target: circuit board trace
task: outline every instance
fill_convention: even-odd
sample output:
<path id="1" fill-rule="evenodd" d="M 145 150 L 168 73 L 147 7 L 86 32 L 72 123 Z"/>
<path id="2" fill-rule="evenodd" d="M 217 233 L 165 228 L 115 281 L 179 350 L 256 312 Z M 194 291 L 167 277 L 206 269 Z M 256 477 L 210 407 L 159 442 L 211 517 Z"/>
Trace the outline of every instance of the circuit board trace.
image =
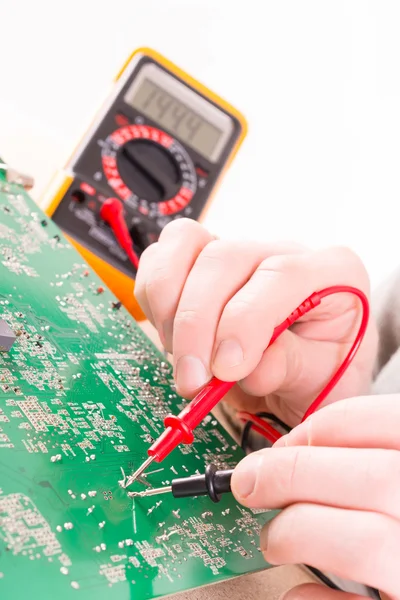
<path id="1" fill-rule="evenodd" d="M 206 498 L 176 500 L 172 497 L 129 498 L 120 483 L 144 460 L 148 446 L 163 430 L 163 418 L 170 412 L 177 413 L 186 402 L 176 394 L 170 365 L 67 241 L 55 224 L 45 217 L 24 190 L 0 180 L 0 341 L 12 346 L 0 354 L 0 596 L 7 599 L 46 598 L 98 600 L 110 598 L 110 587 L 115 600 L 156 598 L 267 567 L 259 548 L 259 531 L 275 513 L 251 511 L 238 505 L 228 494 L 216 505 Z M 154 464 L 132 489 L 168 486 L 173 478 L 204 472 L 205 466 L 213 461 L 221 468 L 233 468 L 244 454 L 210 414 L 197 430 L 192 446 L 182 446 L 160 464 Z"/>

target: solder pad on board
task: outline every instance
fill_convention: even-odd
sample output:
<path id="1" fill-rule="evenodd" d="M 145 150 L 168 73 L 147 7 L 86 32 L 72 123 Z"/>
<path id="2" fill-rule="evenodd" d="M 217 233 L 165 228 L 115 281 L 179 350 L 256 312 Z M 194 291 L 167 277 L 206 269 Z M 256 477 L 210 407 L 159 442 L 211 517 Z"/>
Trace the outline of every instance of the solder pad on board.
<path id="1" fill-rule="evenodd" d="M 267 567 L 259 548 L 259 533 L 263 524 L 275 515 L 271 512 L 257 513 L 239 506 L 229 494 L 216 505 L 207 498 L 177 500 L 169 496 L 130 499 L 118 483 L 145 459 L 148 446 L 163 430 L 163 417 L 170 412 L 177 413 L 185 402 L 175 394 L 170 366 L 96 276 L 50 220 L 46 218 L 22 188 L 0 181 L 0 316 L 17 336 L 9 352 L 0 352 L 0 598 L 18 600 L 29 598 L 72 600 L 124 600 L 156 598 Z M 203 472 L 207 463 L 214 461 L 222 468 L 232 468 L 244 455 L 220 425 L 210 415 L 197 430 L 194 445 L 180 447 L 162 463 L 152 465 L 146 478 L 131 489 L 167 485 L 173 478 Z"/>

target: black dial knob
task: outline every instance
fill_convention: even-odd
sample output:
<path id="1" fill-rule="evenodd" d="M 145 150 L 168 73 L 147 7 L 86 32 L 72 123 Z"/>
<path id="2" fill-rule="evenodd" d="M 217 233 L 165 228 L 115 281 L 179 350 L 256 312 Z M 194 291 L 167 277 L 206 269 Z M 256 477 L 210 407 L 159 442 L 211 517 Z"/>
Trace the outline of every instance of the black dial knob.
<path id="1" fill-rule="evenodd" d="M 148 140 L 133 140 L 123 145 L 118 154 L 117 161 L 118 169 L 121 177 L 127 186 L 133 193 L 149 202 L 161 202 L 175 196 L 181 186 L 181 175 L 177 164 L 171 154 L 161 146 Z"/>

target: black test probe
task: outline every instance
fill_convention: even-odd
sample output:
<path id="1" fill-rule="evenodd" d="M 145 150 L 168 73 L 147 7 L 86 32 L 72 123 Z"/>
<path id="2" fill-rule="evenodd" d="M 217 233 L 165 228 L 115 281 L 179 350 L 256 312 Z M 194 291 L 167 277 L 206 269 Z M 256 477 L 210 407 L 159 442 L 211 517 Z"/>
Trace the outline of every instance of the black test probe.
<path id="1" fill-rule="evenodd" d="M 213 502 L 219 502 L 220 498 L 222 494 L 231 492 L 231 479 L 233 470 L 218 470 L 215 464 L 209 464 L 206 469 L 205 474 L 186 477 L 173 480 L 170 486 L 159 488 L 149 489 L 138 492 L 128 492 L 128 497 L 145 497 L 167 493 L 171 493 L 176 498 L 204 496 L 208 495 Z"/>

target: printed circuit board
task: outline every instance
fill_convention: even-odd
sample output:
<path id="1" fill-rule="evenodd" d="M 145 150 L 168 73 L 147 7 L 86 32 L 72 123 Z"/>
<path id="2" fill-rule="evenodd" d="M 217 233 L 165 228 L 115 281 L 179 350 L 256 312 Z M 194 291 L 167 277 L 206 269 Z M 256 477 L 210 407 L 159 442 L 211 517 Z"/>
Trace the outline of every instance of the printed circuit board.
<path id="1" fill-rule="evenodd" d="M 29 598 L 72 600 L 123 600 L 156 598 L 267 567 L 259 548 L 259 531 L 274 512 L 256 513 L 242 507 L 228 494 L 216 505 L 208 498 L 180 499 L 167 496 L 130 499 L 119 483 L 146 458 L 147 447 L 162 431 L 165 414 L 178 412 L 186 402 L 175 394 L 170 366 L 121 305 L 113 297 L 51 221 L 47 219 L 23 189 L 0 179 L 0 598 L 18 600 Z M 221 468 L 232 468 L 244 454 L 211 415 L 197 429 L 194 445 L 177 448 L 162 464 L 153 463 L 146 477 L 134 484 L 133 490 L 166 485 L 174 478 L 203 472 L 207 464 L 214 461 Z"/>

